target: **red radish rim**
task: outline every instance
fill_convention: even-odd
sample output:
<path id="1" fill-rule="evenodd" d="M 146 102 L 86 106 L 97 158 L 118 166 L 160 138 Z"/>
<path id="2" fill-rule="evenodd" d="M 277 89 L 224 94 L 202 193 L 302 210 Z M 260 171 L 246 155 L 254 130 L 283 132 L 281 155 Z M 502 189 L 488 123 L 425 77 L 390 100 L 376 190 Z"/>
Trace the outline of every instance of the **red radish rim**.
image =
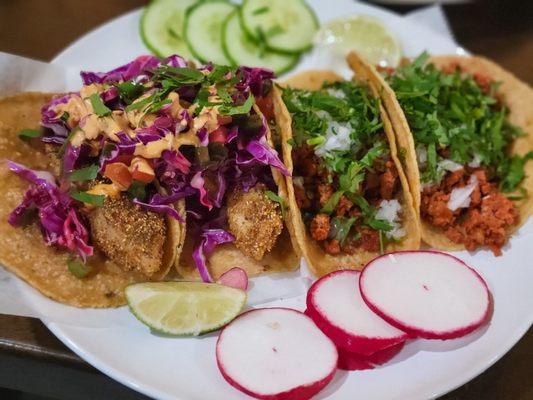
<path id="1" fill-rule="evenodd" d="M 350 352 L 353 352 L 368 356 L 378 351 L 405 341 L 412 336 L 407 333 L 396 338 L 374 338 L 362 335 L 356 335 L 343 329 L 335 324 L 325 316 L 317 310 L 313 295 L 317 286 L 323 281 L 334 275 L 345 273 L 355 273 L 361 276 L 360 271 L 349 269 L 344 269 L 331 272 L 315 281 L 309 289 L 307 293 L 306 300 L 307 308 L 305 312 L 314 322 L 324 334 L 330 338 L 334 342 L 336 346 Z"/>
<path id="2" fill-rule="evenodd" d="M 357 353 L 351 353 L 343 349 L 339 349 L 338 369 L 349 371 L 373 369 L 390 361 L 401 352 L 407 342 L 401 342 L 394 345 L 383 349 L 369 356 L 365 356 Z"/>
<path id="3" fill-rule="evenodd" d="M 309 319 L 312 323 L 316 325 L 313 319 L 304 313 L 303 312 L 286 307 L 264 307 L 246 311 L 235 318 L 223 328 L 217 339 L 215 351 L 217 366 L 224 379 L 232 386 L 246 394 L 252 397 L 263 400 L 271 400 L 292 399 L 293 393 L 298 393 L 298 398 L 304 399 L 308 399 L 316 394 L 331 382 L 337 370 L 339 356 L 337 351 L 337 359 L 330 374 L 318 381 L 314 382 L 310 385 L 299 386 L 295 388 L 282 392 L 270 395 L 261 395 L 251 391 L 234 380 L 233 378 L 226 374 L 222 365 L 219 360 L 219 345 L 225 330 L 235 321 L 251 312 L 266 310 L 282 310 L 291 311 L 302 315 Z M 331 341 L 334 348 L 336 348 L 335 343 L 326 335 L 327 339 Z"/>
<path id="4" fill-rule="evenodd" d="M 381 255 L 368 262 L 361 272 L 359 279 L 359 288 L 362 298 L 370 309 L 386 321 L 397 328 L 405 331 L 415 337 L 427 339 L 455 339 L 466 335 L 472 332 L 484 324 L 490 319 L 491 311 L 493 307 L 493 300 L 492 295 L 485 281 L 478 272 L 471 267 L 462 260 L 455 256 L 444 252 L 433 250 L 406 250 L 402 251 L 396 251 Z M 384 257 L 400 254 L 405 254 L 408 253 L 426 253 L 442 255 L 449 257 L 460 263 L 471 271 L 481 283 L 485 289 L 487 296 L 487 307 L 480 319 L 470 324 L 451 331 L 440 332 L 430 331 L 411 325 L 405 323 L 389 315 L 383 310 L 377 307 L 364 293 L 362 289 L 365 272 L 374 263 Z"/>

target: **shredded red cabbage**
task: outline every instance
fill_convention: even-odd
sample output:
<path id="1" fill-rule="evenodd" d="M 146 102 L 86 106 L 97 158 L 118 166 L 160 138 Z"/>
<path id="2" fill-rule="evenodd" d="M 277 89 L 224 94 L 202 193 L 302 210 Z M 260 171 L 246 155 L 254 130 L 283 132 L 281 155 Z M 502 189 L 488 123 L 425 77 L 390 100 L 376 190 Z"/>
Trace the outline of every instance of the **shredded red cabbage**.
<path id="1" fill-rule="evenodd" d="M 187 65 L 186 61 L 182 58 L 180 56 L 174 55 L 167 58 L 162 61 L 157 57 L 148 55 L 144 55 L 138 57 L 133 61 L 108 72 L 104 73 L 82 71 L 80 74 L 83 82 L 86 86 L 93 83 L 110 83 L 124 81 L 128 81 L 134 79 L 141 81 L 146 76 L 154 69 L 161 65 L 168 65 L 174 67 L 186 67 Z"/>
<path id="2" fill-rule="evenodd" d="M 180 222 L 185 222 L 174 207 L 173 204 L 175 202 L 179 199 L 179 196 L 163 196 L 159 194 L 155 194 L 148 202 L 143 202 L 137 199 L 133 199 L 133 203 L 137 204 L 149 211 L 167 215 L 175 219 Z"/>
<path id="3" fill-rule="evenodd" d="M 6 161 L 9 169 L 31 183 L 21 204 L 11 212 L 7 221 L 15 227 L 24 224 L 25 217 L 33 210 L 37 211 L 43 236 L 47 245 L 59 245 L 77 253 L 84 260 L 93 254 L 93 247 L 88 244 L 89 237 L 87 229 L 76 211 L 74 202 L 67 193 L 62 192 L 57 186 L 53 177 L 49 172 L 32 170 L 12 161 Z"/>
<path id="4" fill-rule="evenodd" d="M 198 247 L 194 251 L 192 256 L 203 282 L 214 282 L 208 270 L 206 263 L 206 257 L 213 251 L 216 246 L 225 243 L 232 242 L 236 239 L 230 233 L 222 229 L 205 229 L 201 235 L 201 241 Z"/>

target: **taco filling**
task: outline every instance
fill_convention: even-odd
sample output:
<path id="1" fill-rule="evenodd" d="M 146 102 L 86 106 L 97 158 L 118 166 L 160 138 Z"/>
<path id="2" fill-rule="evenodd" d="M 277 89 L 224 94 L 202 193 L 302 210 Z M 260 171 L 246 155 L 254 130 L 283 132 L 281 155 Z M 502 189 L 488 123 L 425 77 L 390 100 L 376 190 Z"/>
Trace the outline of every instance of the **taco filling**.
<path id="1" fill-rule="evenodd" d="M 232 241 L 245 252 L 257 258 L 270 249 L 281 229 L 281 215 L 278 204 L 268 198 L 268 191 L 275 189 L 269 165 L 284 171 L 283 166 L 266 142 L 266 124 L 263 117 L 253 110 L 254 96 L 260 97 L 270 89 L 272 73 L 258 69 L 221 67 L 209 64 L 196 69 L 191 67 L 177 55 L 163 60 L 150 56 L 142 56 L 128 64 L 106 73 L 81 72 L 83 86 L 80 91 L 56 97 L 42 108 L 41 130 L 22 130 L 20 137 L 50 155 L 52 171 L 32 171 L 17 163 L 7 162 L 10 169 L 31 183 L 21 204 L 10 214 L 9 222 L 17 227 L 37 220 L 46 244 L 70 252 L 69 270 L 81 278 L 91 272 L 93 255 L 98 251 L 125 271 L 136 271 L 148 278 L 166 272 L 182 243 L 173 243 L 173 257 L 167 257 L 166 241 L 177 223 L 185 223 L 185 214 L 178 204 L 187 199 L 188 220 L 200 231 L 195 260 L 200 270 L 205 270 L 205 255 L 217 244 Z"/>
<path id="2" fill-rule="evenodd" d="M 274 249 L 283 230 L 282 202 L 278 195 L 278 186 L 273 174 L 287 175 L 288 171 L 280 160 L 268 136 L 268 124 L 265 115 L 271 117 L 272 111 L 271 91 L 273 74 L 267 70 L 243 67 L 238 70 L 215 66 L 211 76 L 218 70 L 225 72 L 208 87 L 199 90 L 195 95 L 207 116 L 203 131 L 199 131 L 200 142 L 193 152 L 185 154 L 191 165 L 188 177 L 193 194 L 187 198 L 187 241 L 193 241 L 192 259 L 202 280 L 210 282 L 215 278 L 208 268 L 209 258 L 216 246 L 231 243 L 245 257 L 240 265 L 252 274 L 257 273 L 248 268 L 248 264 L 259 263 Z M 235 260 L 230 259 L 220 268 L 215 268 L 217 275 L 232 267 Z M 202 104 L 202 90 L 209 91 L 208 101 Z M 187 276 L 186 268 L 179 272 Z M 189 263 L 187 259 L 181 259 L 182 263 Z M 227 102 L 238 104 L 229 106 Z"/>
<path id="3" fill-rule="evenodd" d="M 401 187 L 380 116 L 379 100 L 372 97 L 365 85 L 349 81 L 326 83 L 321 90 L 316 91 L 288 88 L 284 89 L 282 98 L 292 117 L 292 158 L 294 166 L 293 176 L 294 194 L 309 236 L 320 245 L 324 252 L 331 255 L 354 254 L 361 251 L 382 252 L 387 243 L 401 241 L 406 234 L 402 224 L 403 212 L 401 200 Z"/>
<path id="4" fill-rule="evenodd" d="M 509 110 L 498 90 L 499 83 L 492 80 L 490 76 L 464 73 L 458 65 L 451 64 L 439 70 L 428 61 L 428 56 L 424 54 L 412 62 L 388 73 L 387 80 L 394 91 L 406 117 L 413 136 L 420 177 L 421 191 L 420 213 L 423 221 L 442 232 L 452 242 L 463 244 L 468 251 L 487 245 L 495 255 L 501 255 L 501 247 L 507 242 L 508 230 L 519 222 L 519 212 L 513 201 L 525 196 L 525 189 L 520 187 L 524 175 L 524 166 L 527 160 L 533 157 L 532 151 L 524 156 L 509 155 L 510 146 L 515 139 L 524 134 L 520 128 L 507 121 Z"/>

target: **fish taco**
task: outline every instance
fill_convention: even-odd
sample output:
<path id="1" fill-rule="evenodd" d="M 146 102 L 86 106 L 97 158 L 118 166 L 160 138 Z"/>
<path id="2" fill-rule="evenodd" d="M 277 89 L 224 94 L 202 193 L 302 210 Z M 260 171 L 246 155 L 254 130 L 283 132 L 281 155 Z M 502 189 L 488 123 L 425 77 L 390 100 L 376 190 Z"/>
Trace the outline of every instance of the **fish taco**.
<path id="1" fill-rule="evenodd" d="M 196 99 L 203 89 L 209 93 L 208 98 L 200 111 L 196 110 L 191 116 L 194 122 L 203 119 L 204 129 L 200 145 L 185 157 L 191 162 L 189 177 L 193 194 L 186 199 L 187 219 L 187 232 L 183 252 L 177 265 L 180 276 L 190 279 L 201 279 L 208 282 L 216 280 L 225 272 L 235 267 L 242 268 L 250 277 L 265 273 L 293 270 L 298 267 L 299 261 L 287 220 L 287 192 L 284 176 L 288 175 L 288 171 L 280 159 L 273 143 L 271 128 L 275 131 L 272 73 L 264 69 L 243 67 L 233 68 L 215 66 L 215 70 L 225 71 L 220 77 L 197 89 Z"/>
<path id="2" fill-rule="evenodd" d="M 429 56 L 425 54 L 395 70 L 382 70 L 383 77 L 376 75 L 374 81 L 379 90 L 394 126 L 398 145 L 405 153 L 404 164 L 421 222 L 422 239 L 432 247 L 447 250 L 475 250 L 482 247 L 489 247 L 495 255 L 500 255 L 510 235 L 527 220 L 533 208 L 533 162 L 527 160 L 533 159 L 533 92 L 530 87 L 491 61 L 477 56 Z"/>
<path id="3" fill-rule="evenodd" d="M 279 118 L 284 161 L 291 175 L 286 178 L 295 236 L 308 266 L 314 274 L 320 276 L 337 269 L 350 268 L 359 269 L 378 254 L 395 250 L 419 248 L 420 237 L 412 198 L 397 154 L 391 125 L 380 103 L 378 95 L 368 83 L 368 70 L 359 67 L 356 72 L 357 80 L 347 81 L 329 71 L 308 71 L 295 76 L 276 89 L 276 102 L 280 108 Z"/>

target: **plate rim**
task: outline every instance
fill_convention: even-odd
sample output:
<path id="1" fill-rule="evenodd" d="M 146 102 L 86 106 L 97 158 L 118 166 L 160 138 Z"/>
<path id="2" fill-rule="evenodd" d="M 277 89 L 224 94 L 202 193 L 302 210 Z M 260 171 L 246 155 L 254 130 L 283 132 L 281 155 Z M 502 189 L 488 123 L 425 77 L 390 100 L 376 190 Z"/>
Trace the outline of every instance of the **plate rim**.
<path id="1" fill-rule="evenodd" d="M 50 321 L 43 319 L 45 326 L 72 351 L 88 363 L 101 372 L 129 388 L 145 395 L 162 399 L 189 400 L 177 393 L 168 393 L 146 383 L 139 383 L 118 368 L 113 367 L 108 364 L 99 356 L 79 346 L 69 329 L 69 325 L 63 323 Z M 473 368 L 470 374 L 457 375 L 452 384 L 446 383 L 433 390 L 429 397 L 420 397 L 433 399 L 455 390 L 483 373 L 491 367 L 514 347 L 519 340 L 527 333 L 533 323 L 533 312 L 530 321 L 526 321 L 515 330 L 515 334 L 507 339 L 504 346 L 500 346 L 497 354 L 491 357 L 484 358 L 476 363 L 477 368 Z M 65 58 L 68 58 L 70 51 L 85 41 L 98 31 L 106 28 L 120 19 L 129 17 L 142 11 L 142 8 L 137 8 L 112 18 L 98 25 L 75 40 L 55 55 L 51 63 L 63 63 Z M 365 8 L 376 10 L 391 17 L 402 18 L 398 13 L 384 9 L 382 6 L 357 3 L 363 13 Z M 439 35 L 445 40 L 454 41 L 443 35 Z M 457 48 L 462 48 L 457 43 Z"/>

